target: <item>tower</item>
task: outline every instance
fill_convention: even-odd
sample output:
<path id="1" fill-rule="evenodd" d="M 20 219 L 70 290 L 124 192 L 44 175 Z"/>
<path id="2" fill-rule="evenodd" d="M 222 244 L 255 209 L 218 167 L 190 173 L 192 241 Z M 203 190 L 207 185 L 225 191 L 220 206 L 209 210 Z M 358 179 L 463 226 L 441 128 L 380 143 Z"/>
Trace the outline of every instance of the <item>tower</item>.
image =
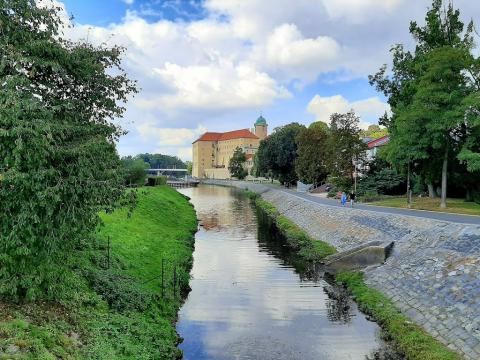
<path id="1" fill-rule="evenodd" d="M 268 133 L 268 127 L 267 123 L 265 119 L 261 114 L 260 117 L 256 120 L 254 125 L 255 129 L 255 135 L 261 140 L 265 139 L 267 137 Z"/>

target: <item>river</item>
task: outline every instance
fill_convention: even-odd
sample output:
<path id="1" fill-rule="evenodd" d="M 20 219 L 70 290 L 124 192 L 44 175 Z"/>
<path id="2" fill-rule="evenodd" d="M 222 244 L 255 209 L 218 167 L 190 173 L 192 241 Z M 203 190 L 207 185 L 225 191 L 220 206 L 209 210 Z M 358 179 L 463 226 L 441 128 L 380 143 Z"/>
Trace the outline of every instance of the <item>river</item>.
<path id="1" fill-rule="evenodd" d="M 355 303 L 346 296 L 337 296 L 341 291 L 296 258 L 283 245 L 283 240 L 264 216 L 256 211 L 245 196 L 232 188 L 202 185 L 197 188 L 184 189 L 180 191 L 190 197 L 195 208 L 201 225 L 196 237 L 192 278 L 190 282 L 191 290 L 179 314 L 177 331 L 184 340 L 179 346 L 187 360 L 254 359 L 324 360 L 329 359 L 398 359 L 390 348 L 380 337 L 380 330 L 377 324 L 368 320 L 358 310 Z"/>

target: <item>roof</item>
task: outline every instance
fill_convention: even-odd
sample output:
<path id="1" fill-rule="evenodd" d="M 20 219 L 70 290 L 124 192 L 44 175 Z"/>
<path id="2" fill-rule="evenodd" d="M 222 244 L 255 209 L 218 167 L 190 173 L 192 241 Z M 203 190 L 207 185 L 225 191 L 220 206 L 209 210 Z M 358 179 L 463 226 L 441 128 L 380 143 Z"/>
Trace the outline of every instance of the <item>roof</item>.
<path id="1" fill-rule="evenodd" d="M 255 125 L 262 125 L 266 126 L 267 124 L 266 119 L 262 116 L 258 117 L 258 118 L 255 123 Z"/>
<path id="2" fill-rule="evenodd" d="M 249 130 L 247 129 L 242 129 L 240 130 L 236 130 L 222 133 L 212 132 L 208 132 L 204 133 L 201 137 L 193 142 L 202 141 L 223 141 L 243 138 L 260 139 Z"/>
<path id="3" fill-rule="evenodd" d="M 381 137 L 368 142 L 367 145 L 369 149 L 385 145 L 386 144 L 389 142 L 389 136 L 387 135 Z"/>
<path id="4" fill-rule="evenodd" d="M 255 156 L 252 154 L 246 154 L 246 159 L 249 160 L 253 158 Z"/>

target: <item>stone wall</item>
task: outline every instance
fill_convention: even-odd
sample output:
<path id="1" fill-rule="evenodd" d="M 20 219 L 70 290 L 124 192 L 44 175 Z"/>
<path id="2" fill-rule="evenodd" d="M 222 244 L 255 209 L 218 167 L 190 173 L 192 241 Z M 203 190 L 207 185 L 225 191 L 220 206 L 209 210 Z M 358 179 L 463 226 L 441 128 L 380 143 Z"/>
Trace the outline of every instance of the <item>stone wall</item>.
<path id="1" fill-rule="evenodd" d="M 215 183 L 245 188 L 260 193 L 264 199 L 272 203 L 280 212 L 305 230 L 312 236 L 331 244 L 341 251 L 374 240 L 393 240 L 395 244 L 392 254 L 383 265 L 365 270 L 365 279 L 368 284 L 389 296 L 398 308 L 414 321 L 425 328 L 429 333 L 468 359 L 480 359 L 480 226 L 459 224 L 415 217 L 381 213 L 365 210 L 336 207 L 310 202 L 283 191 L 267 185 L 233 181 Z"/>

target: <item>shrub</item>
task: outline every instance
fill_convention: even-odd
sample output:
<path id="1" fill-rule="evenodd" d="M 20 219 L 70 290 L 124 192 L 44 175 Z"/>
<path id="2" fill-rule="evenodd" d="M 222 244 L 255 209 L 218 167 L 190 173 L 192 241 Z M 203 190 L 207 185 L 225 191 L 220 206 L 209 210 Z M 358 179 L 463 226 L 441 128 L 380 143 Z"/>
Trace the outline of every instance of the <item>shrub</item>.
<path id="1" fill-rule="evenodd" d="M 163 176 L 149 176 L 147 179 L 147 185 L 150 186 L 157 186 L 166 185 L 167 183 L 167 177 Z"/>
<path id="2" fill-rule="evenodd" d="M 136 311 L 143 312 L 152 306 L 154 297 L 151 293 L 141 288 L 138 281 L 131 277 L 106 270 L 95 270 L 90 273 L 88 277 L 92 287 L 109 305 L 111 309 L 121 312 L 128 311 Z"/>

